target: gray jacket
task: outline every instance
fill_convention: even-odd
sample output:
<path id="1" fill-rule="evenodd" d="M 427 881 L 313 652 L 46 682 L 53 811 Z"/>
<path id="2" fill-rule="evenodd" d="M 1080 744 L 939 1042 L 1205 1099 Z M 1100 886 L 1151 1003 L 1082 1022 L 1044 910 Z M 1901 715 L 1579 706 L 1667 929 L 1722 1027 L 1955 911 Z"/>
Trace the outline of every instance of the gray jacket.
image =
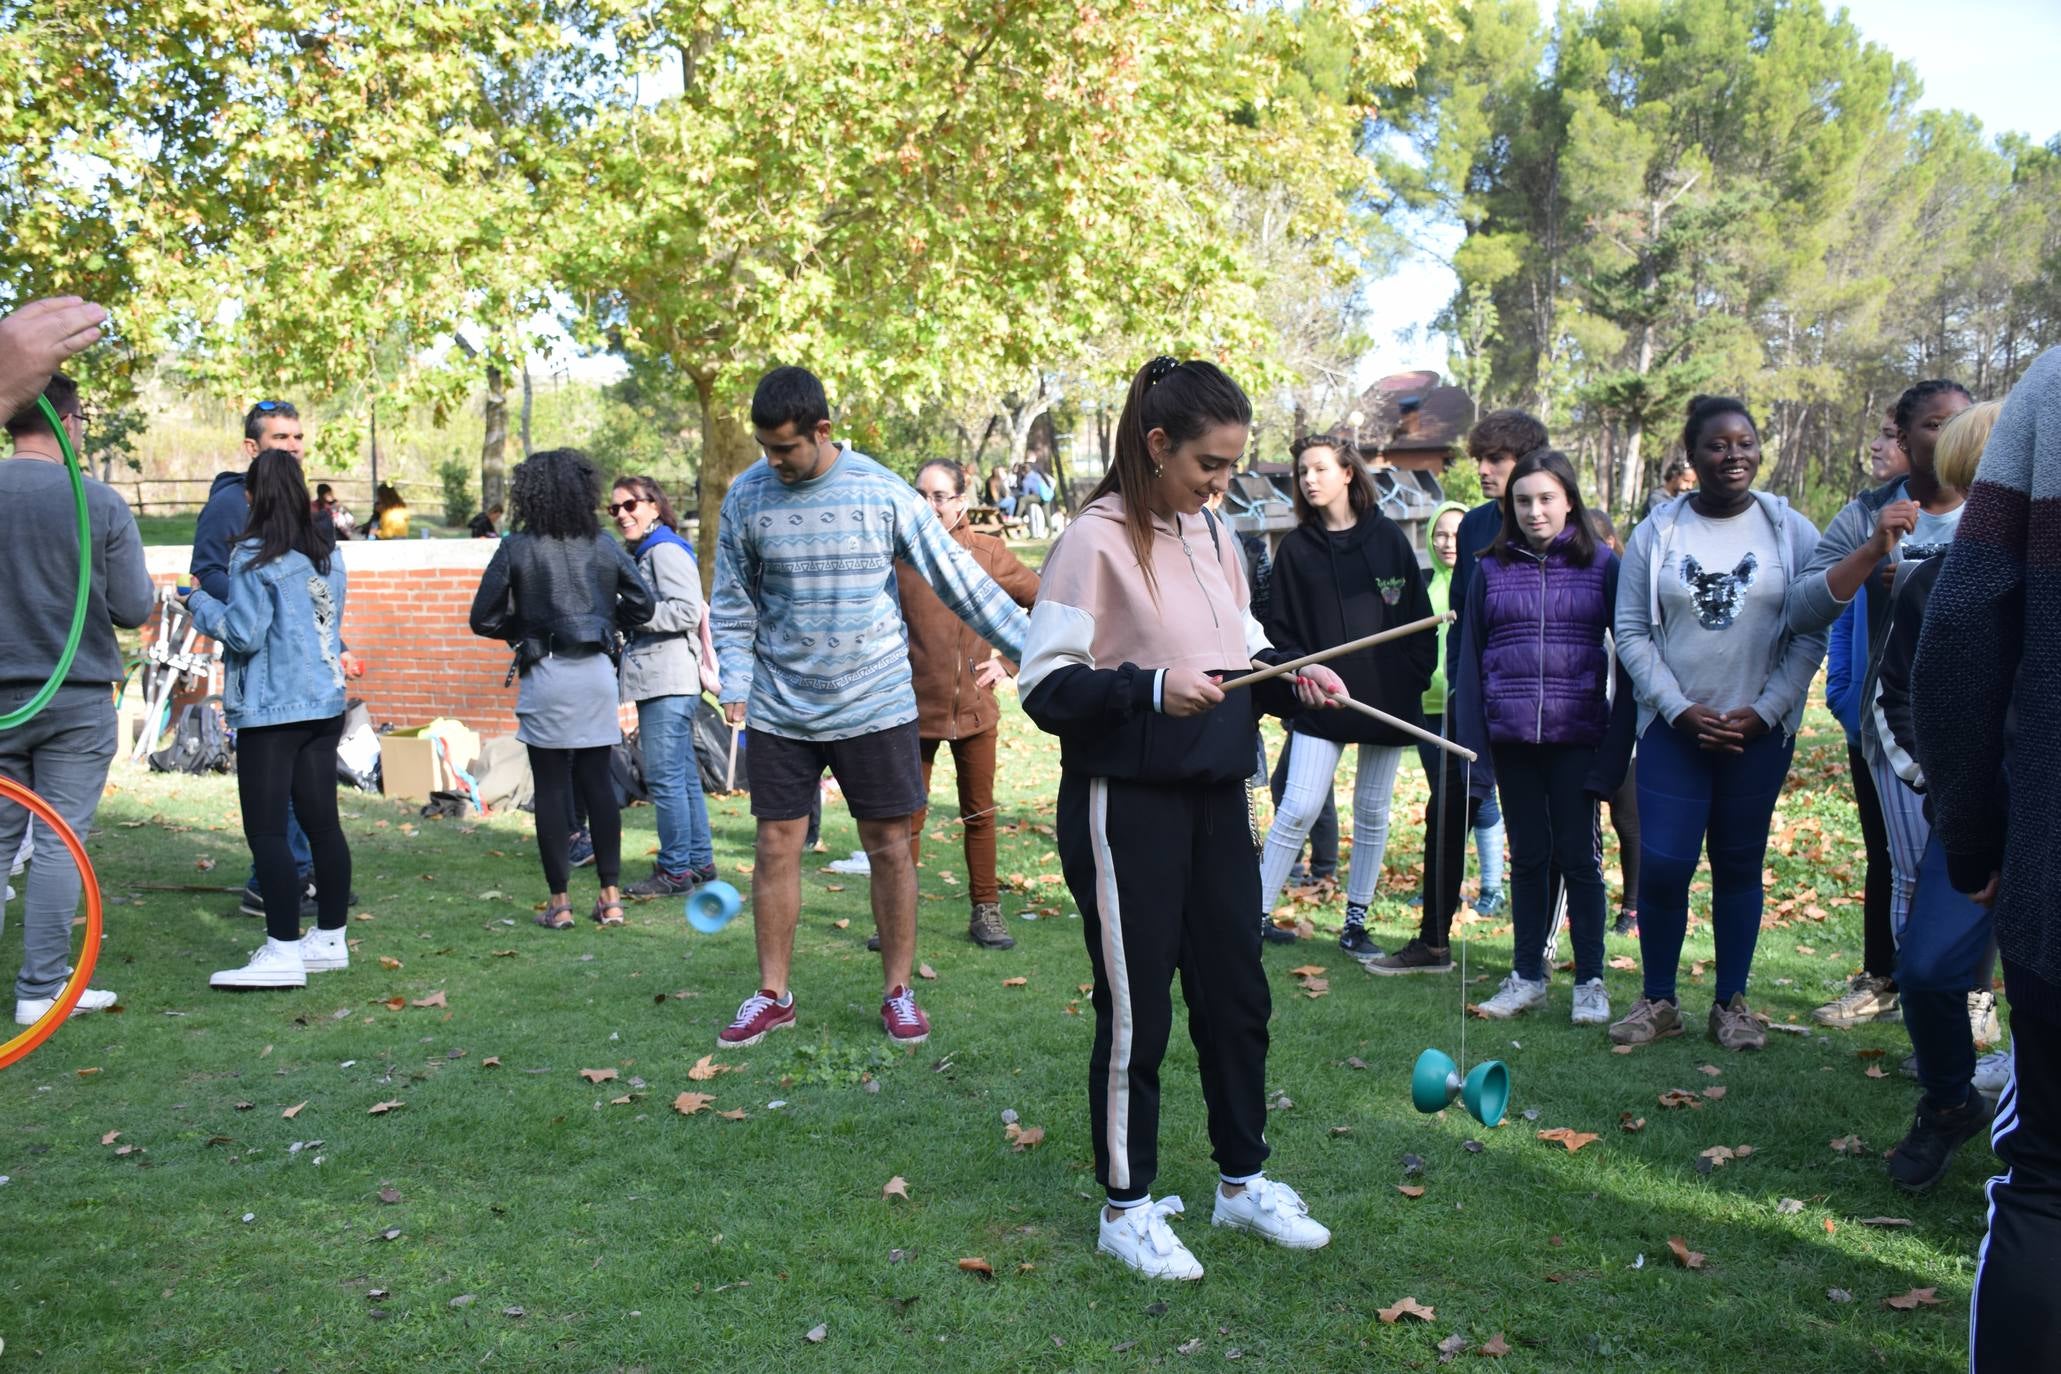
<path id="1" fill-rule="evenodd" d="M 1651 572 L 1664 562 L 1678 521 L 1692 494 L 1684 493 L 1658 509 L 1637 527 L 1626 549 L 1619 580 L 1614 629 L 1617 651 L 1637 694 L 1641 735 L 1657 715 L 1670 723 L 1692 703 L 1665 660 L 1655 629 L 1660 619 L 1658 586 Z M 1826 652 L 1828 635 L 1824 625 L 1799 632 L 1794 615 L 1799 580 L 1821 542 L 1814 526 L 1779 495 L 1757 491 L 1752 493 L 1761 511 L 1778 531 L 1789 629 L 1768 647 L 1767 682 L 1752 706 L 1761 718 L 1790 737 L 1797 732 L 1807 705 L 1809 687 Z"/>
<path id="2" fill-rule="evenodd" d="M 673 695 L 698 696 L 701 690 L 699 674 L 699 628 L 705 614 L 698 570 L 684 543 L 647 537 L 633 561 L 653 593 L 656 605 L 649 621 L 630 636 L 620 660 L 621 699 L 632 702 Z"/>
<path id="3" fill-rule="evenodd" d="M 1791 632 L 1826 631 L 1851 602 L 1837 600 L 1828 585 L 1827 572 L 1873 537 L 1880 510 L 1903 491 L 1904 478 L 1899 477 L 1881 486 L 1863 492 L 1841 508 L 1823 532 L 1812 554 L 1785 592 L 1785 612 Z M 1871 618 L 1869 642 L 1878 645 L 1886 625 L 1886 602 L 1883 616 Z"/>

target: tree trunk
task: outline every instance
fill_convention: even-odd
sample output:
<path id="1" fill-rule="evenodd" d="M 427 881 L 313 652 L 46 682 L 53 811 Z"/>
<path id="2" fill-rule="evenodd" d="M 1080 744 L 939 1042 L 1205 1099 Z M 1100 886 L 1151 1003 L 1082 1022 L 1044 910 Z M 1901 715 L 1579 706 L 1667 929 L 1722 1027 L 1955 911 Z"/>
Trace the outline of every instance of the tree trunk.
<path id="1" fill-rule="evenodd" d="M 499 366 L 489 362 L 486 373 L 486 387 L 484 407 L 484 435 L 481 456 L 482 510 L 491 510 L 496 504 L 505 504 L 508 478 L 506 455 L 508 432 L 508 406 L 505 374 Z"/>
<path id="2" fill-rule="evenodd" d="M 704 444 L 696 497 L 699 517 L 698 550 L 704 597 L 712 597 L 720 526 L 721 505 L 732 481 L 751 467 L 759 452 L 745 421 L 746 408 L 718 392 L 718 374 L 711 368 L 690 372 L 702 411 Z"/>
<path id="3" fill-rule="evenodd" d="M 377 430 L 377 414 L 375 405 L 370 408 L 369 415 L 370 471 L 372 486 L 372 504 L 376 511 L 378 503 L 379 473 L 379 450 Z"/>
<path id="4" fill-rule="evenodd" d="M 1635 405 L 1627 418 L 1626 439 L 1619 478 L 1618 503 L 1621 508 L 1629 510 L 1634 506 L 1645 483 L 1642 443 L 1645 417 L 1641 408 Z M 1650 374 L 1654 353 L 1654 325 L 1649 321 L 1641 325 L 1636 363 L 1636 374 L 1643 378 Z"/>
<path id="5" fill-rule="evenodd" d="M 532 440 L 533 389 L 531 375 L 525 358 L 521 371 L 522 399 L 520 417 L 520 434 L 523 457 L 527 459 L 534 451 Z"/>

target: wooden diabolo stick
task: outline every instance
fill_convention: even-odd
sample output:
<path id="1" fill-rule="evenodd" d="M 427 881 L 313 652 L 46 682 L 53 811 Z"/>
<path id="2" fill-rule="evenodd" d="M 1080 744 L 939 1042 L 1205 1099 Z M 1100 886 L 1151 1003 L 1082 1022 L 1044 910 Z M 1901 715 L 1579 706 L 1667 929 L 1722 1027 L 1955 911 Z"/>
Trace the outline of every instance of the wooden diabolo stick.
<path id="1" fill-rule="evenodd" d="M 728 756 L 725 792 L 735 792 L 735 776 L 740 739 L 743 728 L 742 724 L 732 724 L 730 728 L 732 736 Z"/>
<path id="2" fill-rule="evenodd" d="M 1476 753 L 1410 722 L 1396 717 L 1350 697 L 1339 696 L 1329 698 L 1335 705 L 1354 710 L 1472 763 L 1479 759 Z"/>
<path id="3" fill-rule="evenodd" d="M 1448 611 L 1310 654 L 1290 661 L 1265 666 L 1258 671 L 1221 683 L 1224 690 L 1247 686 L 1352 652 L 1430 629 L 1458 619 L 1453 612 Z"/>

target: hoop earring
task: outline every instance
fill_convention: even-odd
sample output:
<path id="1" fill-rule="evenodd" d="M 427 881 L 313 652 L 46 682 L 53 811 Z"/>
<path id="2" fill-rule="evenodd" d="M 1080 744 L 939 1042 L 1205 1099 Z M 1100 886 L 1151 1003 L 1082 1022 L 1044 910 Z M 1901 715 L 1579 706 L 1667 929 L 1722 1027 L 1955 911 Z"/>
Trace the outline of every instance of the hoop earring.
<path id="1" fill-rule="evenodd" d="M 1155 462 L 1152 466 L 1152 475 L 1156 478 L 1163 476 L 1164 470 L 1163 465 Z"/>

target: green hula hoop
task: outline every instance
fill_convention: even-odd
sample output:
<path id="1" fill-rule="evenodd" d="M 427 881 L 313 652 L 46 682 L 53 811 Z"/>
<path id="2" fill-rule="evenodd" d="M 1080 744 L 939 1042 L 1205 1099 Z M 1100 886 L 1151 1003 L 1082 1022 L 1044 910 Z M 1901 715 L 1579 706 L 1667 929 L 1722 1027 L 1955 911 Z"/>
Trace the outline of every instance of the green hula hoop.
<path id="1" fill-rule="evenodd" d="M 67 465 L 76 513 L 79 561 L 74 611 L 65 647 L 50 677 L 34 697 L 18 709 L 0 716 L 0 731 L 18 728 L 40 712 L 65 680 L 81 642 L 90 598 L 92 569 L 90 518 L 80 464 L 63 426 L 61 418 L 47 397 L 38 396 L 38 405 L 56 436 Z"/>

